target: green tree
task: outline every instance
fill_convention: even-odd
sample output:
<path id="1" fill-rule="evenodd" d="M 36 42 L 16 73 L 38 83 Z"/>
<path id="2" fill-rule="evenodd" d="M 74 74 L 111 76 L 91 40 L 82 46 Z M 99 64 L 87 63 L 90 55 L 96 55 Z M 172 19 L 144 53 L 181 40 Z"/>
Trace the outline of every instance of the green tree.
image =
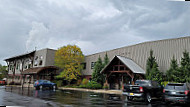
<path id="1" fill-rule="evenodd" d="M 163 73 L 159 71 L 157 61 L 156 63 L 156 59 L 153 55 L 153 50 L 150 50 L 150 55 L 148 59 L 147 58 L 146 71 L 146 76 L 145 74 L 146 78 L 146 79 L 151 80 L 158 81 L 160 84 L 163 80 Z"/>
<path id="2" fill-rule="evenodd" d="M 102 58 L 101 60 L 100 55 L 97 61 L 96 61 L 92 75 L 92 80 L 98 83 L 103 84 L 104 80 L 104 75 L 101 74 L 101 70 L 104 68 L 104 64 L 102 62 Z"/>
<path id="3" fill-rule="evenodd" d="M 148 59 L 147 58 L 146 69 L 146 76 L 145 74 L 146 78 L 147 79 L 151 79 L 150 73 L 152 69 L 154 64 L 156 61 L 155 57 L 153 55 L 153 50 L 151 49 L 150 51 L 150 55 Z"/>
<path id="4" fill-rule="evenodd" d="M 104 67 L 110 62 L 108 57 L 107 52 L 104 58 Z"/>
<path id="5" fill-rule="evenodd" d="M 190 61 L 189 52 L 187 52 L 186 49 L 183 53 L 183 57 L 181 59 L 180 73 L 179 77 L 180 75 L 181 81 L 179 82 L 190 82 Z"/>
<path id="6" fill-rule="evenodd" d="M 2 66 L 0 63 L 0 79 L 6 78 L 8 73 L 6 69 L 7 66 Z"/>
<path id="7" fill-rule="evenodd" d="M 63 70 L 62 71 L 57 77 L 59 78 L 63 78 L 69 82 L 69 85 L 72 80 L 77 80 L 78 78 L 81 74 L 82 69 L 83 67 L 82 62 L 84 62 L 84 56 L 81 50 L 78 46 L 74 45 L 66 45 L 68 46 L 64 46 L 58 49 L 55 54 L 55 65 Z"/>
<path id="8" fill-rule="evenodd" d="M 179 72 L 180 74 L 179 69 L 177 62 L 177 61 L 173 55 L 173 58 L 171 59 L 170 66 L 169 70 L 166 71 L 166 76 L 168 81 L 175 82 L 180 82 Z"/>

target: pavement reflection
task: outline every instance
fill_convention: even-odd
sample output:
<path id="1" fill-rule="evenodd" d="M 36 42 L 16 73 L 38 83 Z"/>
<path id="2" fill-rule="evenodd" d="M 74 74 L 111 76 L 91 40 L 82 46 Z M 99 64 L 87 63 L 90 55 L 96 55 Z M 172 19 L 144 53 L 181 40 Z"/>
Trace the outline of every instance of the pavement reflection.
<path id="1" fill-rule="evenodd" d="M 0 89 L 0 105 L 10 105 L 29 106 L 37 106 L 35 107 L 42 106 L 48 106 L 46 107 L 53 106 L 76 107 L 82 107 L 86 106 L 87 107 L 91 106 L 96 107 L 104 106 L 109 107 L 157 107 L 166 107 L 171 106 L 178 107 L 183 106 L 185 105 L 177 104 L 167 105 L 163 102 L 160 100 L 154 99 L 152 104 L 146 104 L 143 100 L 127 101 L 125 96 L 121 95 L 107 94 L 88 92 L 77 91 L 57 90 L 37 90 L 25 88 L 13 87 L 15 88 L 8 87 L 5 89 Z"/>

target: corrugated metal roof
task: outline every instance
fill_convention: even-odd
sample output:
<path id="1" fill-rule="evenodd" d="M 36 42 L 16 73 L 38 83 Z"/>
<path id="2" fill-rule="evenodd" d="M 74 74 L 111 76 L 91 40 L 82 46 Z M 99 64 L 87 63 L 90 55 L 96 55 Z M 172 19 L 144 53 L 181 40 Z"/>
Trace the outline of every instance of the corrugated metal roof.
<path id="1" fill-rule="evenodd" d="M 116 57 L 120 59 L 123 63 L 124 64 L 134 73 L 146 74 L 145 73 L 145 71 L 138 65 L 132 60 L 125 57 L 117 56 Z"/>
<path id="2" fill-rule="evenodd" d="M 116 57 L 126 66 L 134 73 L 143 74 L 145 74 L 145 71 L 137 64 L 132 60 L 128 58 L 119 56 L 115 56 L 112 60 L 111 62 L 110 60 L 110 63 L 105 66 L 102 70 L 101 72 L 103 72 L 108 66 L 115 58 Z"/>

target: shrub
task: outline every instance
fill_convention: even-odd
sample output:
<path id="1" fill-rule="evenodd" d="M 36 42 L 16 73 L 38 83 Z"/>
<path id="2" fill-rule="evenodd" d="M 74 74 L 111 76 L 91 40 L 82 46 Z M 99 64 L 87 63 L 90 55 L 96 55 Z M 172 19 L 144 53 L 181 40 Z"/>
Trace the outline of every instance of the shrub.
<path id="1" fill-rule="evenodd" d="M 9 83 L 9 85 L 14 85 L 15 84 L 13 80 L 12 82 Z"/>
<path id="2" fill-rule="evenodd" d="M 81 84 L 83 85 L 78 86 L 78 88 L 82 88 L 95 89 L 101 89 L 102 87 L 102 85 L 94 81 L 90 81 L 92 82 L 89 82 L 85 85 Z"/>
<path id="3" fill-rule="evenodd" d="M 79 88 L 79 86 L 73 85 L 68 85 L 63 87 L 67 88 Z"/>
<path id="4" fill-rule="evenodd" d="M 89 82 L 85 77 L 82 81 L 82 85 L 87 85 Z"/>
<path id="5" fill-rule="evenodd" d="M 16 83 L 13 85 L 21 85 L 21 83 Z"/>
<path id="6" fill-rule="evenodd" d="M 59 87 L 63 86 L 62 82 L 63 84 L 63 80 L 58 80 L 57 82 L 56 80 L 57 87 Z"/>
<path id="7" fill-rule="evenodd" d="M 80 85 L 79 88 L 86 88 L 86 85 Z"/>
<path id="8" fill-rule="evenodd" d="M 80 78 L 78 81 L 77 79 L 77 84 L 75 85 L 79 86 L 82 82 L 82 80 Z"/>
<path id="9" fill-rule="evenodd" d="M 162 87 L 163 86 L 165 86 L 170 82 L 166 81 L 163 81 L 165 82 L 161 82 Z"/>
<path id="10" fill-rule="evenodd" d="M 103 87 L 103 89 L 108 89 L 108 87 L 109 89 L 108 84 L 105 83 Z"/>
<path id="11" fill-rule="evenodd" d="M 94 81 L 89 82 L 86 86 L 86 88 L 93 89 L 101 89 L 102 87 L 102 85 Z"/>

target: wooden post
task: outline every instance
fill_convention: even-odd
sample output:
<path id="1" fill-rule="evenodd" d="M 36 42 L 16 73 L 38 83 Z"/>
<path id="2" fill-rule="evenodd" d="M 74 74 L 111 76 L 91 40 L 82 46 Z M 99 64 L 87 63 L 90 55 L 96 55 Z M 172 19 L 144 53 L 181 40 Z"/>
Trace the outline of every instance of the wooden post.
<path id="1" fill-rule="evenodd" d="M 108 74 L 106 74 L 106 76 L 104 86 L 108 86 L 108 90 L 109 89 L 108 78 Z"/>
<path id="2" fill-rule="evenodd" d="M 123 78 L 123 74 L 122 77 L 122 91 L 124 88 Z"/>
<path id="3" fill-rule="evenodd" d="M 108 74 L 106 74 L 106 84 L 108 84 Z"/>
<path id="4" fill-rule="evenodd" d="M 25 79 L 25 75 L 21 77 L 23 77 L 22 89 L 24 87 Z"/>
<path id="5" fill-rule="evenodd" d="M 37 75 L 36 79 L 39 80 L 39 76 L 40 75 L 36 74 Z"/>
<path id="6" fill-rule="evenodd" d="M 30 88 L 31 78 L 31 74 L 29 77 L 28 88 Z"/>
<path id="7" fill-rule="evenodd" d="M 134 85 L 134 78 L 131 78 L 131 84 Z"/>

